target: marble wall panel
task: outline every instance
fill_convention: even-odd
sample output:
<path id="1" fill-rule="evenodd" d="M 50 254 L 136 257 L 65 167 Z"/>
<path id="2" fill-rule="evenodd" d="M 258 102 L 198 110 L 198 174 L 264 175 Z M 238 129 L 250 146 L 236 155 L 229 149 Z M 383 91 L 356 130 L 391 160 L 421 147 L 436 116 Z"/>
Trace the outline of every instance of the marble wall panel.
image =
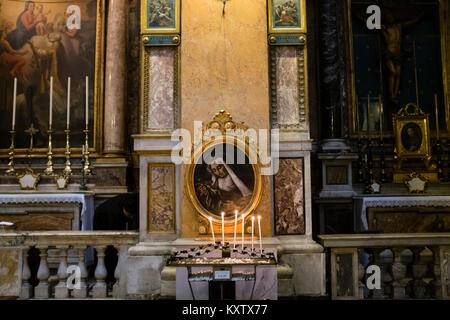
<path id="1" fill-rule="evenodd" d="M 18 297 L 20 293 L 20 286 L 21 286 L 19 273 L 20 269 L 20 251 L 16 250 L 0 249 L 0 297 Z"/>
<path id="2" fill-rule="evenodd" d="M 149 218 L 148 231 L 151 233 L 175 233 L 175 167 L 172 165 L 149 165 L 149 202 L 148 206 Z"/>
<path id="3" fill-rule="evenodd" d="M 156 129 L 169 129 L 174 128 L 175 123 L 174 112 L 174 79 L 175 75 L 174 70 L 175 56 L 176 48 L 167 48 L 163 47 L 159 48 L 154 47 L 149 50 L 147 59 L 149 59 L 148 90 L 148 108 L 147 119 L 143 120 L 147 122 L 147 127 L 149 130 Z"/>
<path id="4" fill-rule="evenodd" d="M 274 180 L 275 188 L 274 192 L 275 194 L 274 201 L 275 199 L 275 230 L 277 235 L 300 234 L 305 234 L 304 197 L 303 174 L 303 158 L 299 158 L 287 159 L 280 159 L 279 166 L 279 170 Z"/>
<path id="5" fill-rule="evenodd" d="M 281 125 L 295 125 L 299 123 L 298 85 L 297 66 L 297 47 L 276 47 L 276 84 L 277 96 L 276 94 L 277 102 L 277 122 Z"/>

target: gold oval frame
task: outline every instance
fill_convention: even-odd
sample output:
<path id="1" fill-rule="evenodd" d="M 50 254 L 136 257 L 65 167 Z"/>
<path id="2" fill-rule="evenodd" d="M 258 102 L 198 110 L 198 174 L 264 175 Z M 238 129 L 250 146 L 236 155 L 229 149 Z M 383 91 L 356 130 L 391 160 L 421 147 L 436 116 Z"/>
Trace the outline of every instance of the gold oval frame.
<path id="1" fill-rule="evenodd" d="M 249 150 L 250 152 L 250 144 L 236 137 L 219 136 L 204 143 L 198 148 L 194 152 L 191 158 L 192 161 L 186 174 L 186 183 L 189 199 L 199 214 L 208 220 L 211 216 L 213 223 L 220 224 L 222 219 L 215 219 L 216 214 L 208 211 L 200 202 L 197 197 L 194 185 L 194 173 L 199 159 L 208 148 L 221 144 L 233 143 L 234 146 L 239 149 L 250 159 Z M 262 197 L 263 185 L 263 181 L 261 175 L 260 162 L 257 150 L 251 150 L 255 152 L 257 163 L 255 164 L 251 164 L 254 176 L 254 185 L 251 199 L 243 211 L 239 212 L 239 220 L 243 214 L 245 217 L 253 212 L 258 206 Z M 224 219 L 224 224 L 231 224 L 235 221 L 234 217 Z"/>

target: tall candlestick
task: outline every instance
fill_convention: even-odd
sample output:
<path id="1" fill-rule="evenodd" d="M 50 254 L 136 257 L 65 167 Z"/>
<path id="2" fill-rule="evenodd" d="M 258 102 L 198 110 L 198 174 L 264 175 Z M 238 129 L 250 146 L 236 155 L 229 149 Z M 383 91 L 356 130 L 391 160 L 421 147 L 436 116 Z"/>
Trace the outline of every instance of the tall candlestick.
<path id="1" fill-rule="evenodd" d="M 359 110 L 359 106 L 358 97 L 356 97 L 356 126 L 358 141 L 361 137 L 360 136 L 360 125 Z"/>
<path id="2" fill-rule="evenodd" d="M 261 227 L 261 216 L 258 216 L 258 220 L 259 236 L 260 252 L 262 255 L 262 242 Z"/>
<path id="3" fill-rule="evenodd" d="M 86 76 L 86 95 L 85 100 L 86 98 L 85 109 L 85 122 L 87 128 L 89 121 L 88 113 L 89 99 L 89 91 L 88 76 Z"/>
<path id="4" fill-rule="evenodd" d="M 383 141 L 383 108 L 381 95 L 379 95 L 379 116 L 380 134 L 380 140 Z"/>
<path id="5" fill-rule="evenodd" d="M 251 239 L 252 247 L 252 253 L 254 250 L 254 219 L 255 219 L 253 215 L 252 218 L 252 235 Z"/>
<path id="6" fill-rule="evenodd" d="M 436 138 L 438 142 L 439 140 L 439 131 L 440 131 L 439 127 L 439 123 L 438 108 L 437 94 L 434 95 L 435 103 L 435 108 L 436 116 L 435 114 L 436 120 Z"/>
<path id="7" fill-rule="evenodd" d="M 367 132 L 369 139 L 370 137 L 370 94 L 368 94 L 367 107 Z"/>
<path id="8" fill-rule="evenodd" d="M 49 125 L 51 128 L 52 124 L 52 114 L 53 96 L 53 77 L 50 77 L 50 95 L 49 112 Z"/>
<path id="9" fill-rule="evenodd" d="M 236 245 L 236 238 L 237 224 L 238 216 L 238 212 L 239 211 L 235 210 L 235 219 L 234 234 L 234 242 L 233 249 L 235 249 Z"/>
<path id="10" fill-rule="evenodd" d="M 224 214 L 226 213 L 222 212 L 221 214 L 222 224 L 222 245 L 226 244 L 225 243 L 224 238 Z"/>
<path id="11" fill-rule="evenodd" d="M 244 250 L 244 226 L 245 225 L 244 221 L 245 223 L 244 219 L 244 215 L 242 215 L 242 240 L 241 238 L 242 246 L 242 250 Z"/>
<path id="12" fill-rule="evenodd" d="M 16 109 L 16 105 L 17 87 L 17 78 L 14 78 L 14 82 L 13 99 L 13 106 L 12 123 L 12 129 L 13 131 L 15 127 Z"/>
<path id="13" fill-rule="evenodd" d="M 68 77 L 67 95 L 67 127 L 69 126 L 70 120 L 70 101 L 71 83 L 71 79 L 72 78 Z"/>
<path id="14" fill-rule="evenodd" d="M 212 233 L 213 241 L 214 245 L 215 243 L 215 238 L 213 226 L 212 219 L 213 218 L 209 217 L 210 224 Z"/>

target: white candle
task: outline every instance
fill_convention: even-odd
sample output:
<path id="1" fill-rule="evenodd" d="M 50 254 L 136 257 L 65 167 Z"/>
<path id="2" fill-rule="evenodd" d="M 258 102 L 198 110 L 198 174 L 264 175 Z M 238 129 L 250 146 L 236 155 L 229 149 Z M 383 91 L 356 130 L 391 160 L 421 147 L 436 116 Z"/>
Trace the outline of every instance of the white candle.
<path id="1" fill-rule="evenodd" d="M 52 126 L 52 113 L 53 95 L 53 77 L 50 77 L 50 96 L 49 113 L 49 126 Z"/>
<path id="2" fill-rule="evenodd" d="M 86 146 L 82 145 L 82 155 L 86 154 L 85 153 L 85 147 Z"/>
<path id="3" fill-rule="evenodd" d="M 252 245 L 252 253 L 254 250 L 254 219 L 255 219 L 253 215 L 252 218 L 252 235 L 251 239 Z"/>
<path id="4" fill-rule="evenodd" d="M 242 250 L 244 250 L 244 226 L 245 224 L 244 221 L 245 223 L 244 219 L 244 215 L 242 215 L 242 241 L 241 239 L 242 245 Z"/>
<path id="5" fill-rule="evenodd" d="M 88 76 L 86 76 L 86 93 L 85 114 L 85 123 L 87 127 L 89 122 L 88 119 L 88 114 L 89 98 L 89 92 Z"/>
<path id="6" fill-rule="evenodd" d="M 215 238 L 213 226 L 212 222 L 212 218 L 210 216 L 209 219 L 211 227 L 212 234 L 213 240 L 214 245 L 215 243 Z"/>
<path id="7" fill-rule="evenodd" d="M 69 126 L 70 120 L 70 99 L 71 83 L 71 79 L 72 78 L 68 77 L 67 98 L 67 126 Z"/>
<path id="8" fill-rule="evenodd" d="M 14 84 L 13 99 L 13 106 L 12 123 L 12 128 L 14 131 L 15 126 L 16 108 L 16 104 L 17 86 L 17 79 L 15 76 L 14 80 Z"/>
<path id="9" fill-rule="evenodd" d="M 261 255 L 262 253 L 262 243 L 261 228 L 261 216 L 258 216 L 258 220 L 259 234 L 260 251 Z"/>
<path id="10" fill-rule="evenodd" d="M 224 236 L 224 214 L 226 213 L 222 212 L 221 214 L 222 224 L 222 245 L 225 245 Z"/>
<path id="11" fill-rule="evenodd" d="M 235 249 L 236 245 L 236 238 L 237 224 L 238 216 L 238 212 L 239 211 L 235 210 L 235 220 L 234 235 L 234 242 L 233 249 Z"/>

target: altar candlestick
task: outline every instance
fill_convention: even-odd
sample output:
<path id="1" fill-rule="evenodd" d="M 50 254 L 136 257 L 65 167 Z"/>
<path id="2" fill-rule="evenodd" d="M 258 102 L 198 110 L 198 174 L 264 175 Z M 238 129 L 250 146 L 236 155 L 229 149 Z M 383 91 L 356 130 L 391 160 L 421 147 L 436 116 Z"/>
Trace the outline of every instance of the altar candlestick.
<path id="1" fill-rule="evenodd" d="M 254 221 L 255 219 L 253 215 L 252 218 L 252 235 L 251 239 L 252 245 L 252 253 L 254 250 Z"/>
<path id="2" fill-rule="evenodd" d="M 358 97 L 356 97 L 356 127 L 358 140 L 360 140 L 361 136 L 360 135 L 360 123 L 359 112 L 359 108 Z"/>
<path id="3" fill-rule="evenodd" d="M 12 129 L 13 131 L 15 127 L 16 109 L 16 104 L 17 86 L 17 78 L 14 78 L 14 83 L 13 100 L 13 106 L 12 123 Z"/>
<path id="4" fill-rule="evenodd" d="M 379 116 L 380 134 L 380 140 L 383 141 L 383 108 L 381 95 L 379 95 Z"/>
<path id="5" fill-rule="evenodd" d="M 209 217 L 210 224 L 212 233 L 213 241 L 214 245 L 215 243 L 215 238 L 213 226 L 212 219 L 213 218 Z"/>
<path id="6" fill-rule="evenodd" d="M 436 120 L 436 138 L 438 142 L 439 140 L 439 122 L 438 109 L 438 105 L 437 94 L 434 95 L 435 103 Z"/>
<path id="7" fill-rule="evenodd" d="M 370 138 L 370 94 L 368 94 L 367 107 L 367 130 L 368 138 Z"/>
<path id="8" fill-rule="evenodd" d="M 244 226 L 245 224 L 244 221 L 245 223 L 244 219 L 244 215 L 242 215 L 242 240 L 241 238 L 242 246 L 242 251 L 244 248 Z"/>
<path id="9" fill-rule="evenodd" d="M 51 128 L 52 124 L 52 114 L 53 96 L 53 77 L 50 77 L 50 94 L 49 111 L 49 125 Z"/>
<path id="10" fill-rule="evenodd" d="M 261 216 L 258 216 L 258 220 L 259 236 L 260 252 L 262 255 L 262 242 L 261 227 Z"/>
<path id="11" fill-rule="evenodd" d="M 72 78 L 68 77 L 67 95 L 67 127 L 69 127 L 70 119 L 70 99 L 71 83 L 71 79 Z"/>
<path id="12" fill-rule="evenodd" d="M 237 224 L 238 216 L 238 212 L 239 211 L 235 210 L 235 220 L 234 235 L 234 240 L 233 249 L 235 249 L 236 245 L 236 238 Z"/>
<path id="13" fill-rule="evenodd" d="M 89 91 L 88 93 L 89 87 L 88 80 L 88 76 L 86 76 L 86 95 L 85 100 L 86 98 L 85 109 L 85 123 L 87 128 L 89 122 L 88 119 L 88 114 L 89 96 Z"/>
<path id="14" fill-rule="evenodd" d="M 222 245 L 225 245 L 224 236 L 224 214 L 226 213 L 222 212 L 221 214 L 222 224 Z"/>

